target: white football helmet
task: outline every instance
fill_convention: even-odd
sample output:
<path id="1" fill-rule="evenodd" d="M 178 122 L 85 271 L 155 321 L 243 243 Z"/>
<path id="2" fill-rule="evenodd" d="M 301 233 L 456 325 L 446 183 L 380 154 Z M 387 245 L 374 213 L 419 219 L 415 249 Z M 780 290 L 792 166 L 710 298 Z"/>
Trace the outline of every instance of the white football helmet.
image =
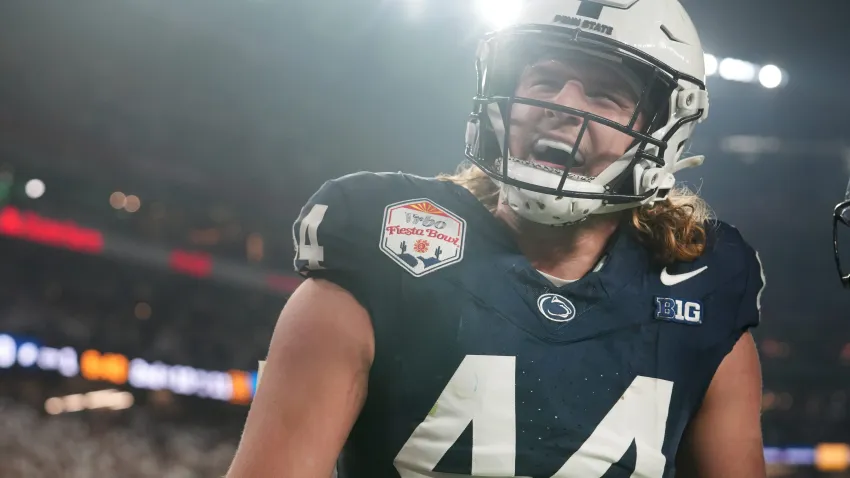
<path id="1" fill-rule="evenodd" d="M 474 109 L 467 126 L 466 157 L 501 186 L 501 200 L 526 219 L 546 225 L 565 225 L 578 222 L 593 214 L 604 214 L 652 203 L 665 197 L 675 183 L 674 173 L 684 168 L 702 164 L 703 157 L 681 158 L 696 125 L 708 117 L 708 96 L 705 84 L 704 53 L 695 27 L 678 0 L 525 0 L 519 21 L 509 27 L 487 34 L 479 46 L 476 64 L 478 80 Z M 576 51 L 624 66 L 640 78 L 640 98 L 630 124 L 623 125 L 585 111 L 539 100 L 514 96 L 519 72 L 529 59 L 523 55 L 530 47 L 567 52 Z M 510 135 L 510 113 L 514 104 L 533 106 L 582 118 L 582 125 L 564 171 L 512 156 L 508 142 Z M 631 136 L 634 140 L 628 152 L 595 177 L 578 176 L 569 172 L 588 122 L 597 122 Z M 634 127 L 639 111 L 649 120 L 641 131 Z"/>

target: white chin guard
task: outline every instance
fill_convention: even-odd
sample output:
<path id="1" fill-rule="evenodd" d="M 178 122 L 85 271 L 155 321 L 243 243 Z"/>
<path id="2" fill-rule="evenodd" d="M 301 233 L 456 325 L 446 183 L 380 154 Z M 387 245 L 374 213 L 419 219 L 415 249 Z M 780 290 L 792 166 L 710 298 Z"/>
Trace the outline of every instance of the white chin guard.
<path id="1" fill-rule="evenodd" d="M 500 183 L 500 201 L 507 204 L 518 215 L 532 222 L 548 225 L 568 225 L 582 221 L 602 207 L 602 199 L 583 199 L 567 197 L 557 197 L 552 195 L 525 190 L 508 184 Z M 513 158 L 508 161 L 508 177 L 520 181 L 554 189 L 558 188 L 562 172 L 550 171 L 544 166 Z M 604 185 L 590 183 L 592 179 L 570 174 L 565 181 L 563 190 L 568 191 L 596 193 L 605 193 Z"/>

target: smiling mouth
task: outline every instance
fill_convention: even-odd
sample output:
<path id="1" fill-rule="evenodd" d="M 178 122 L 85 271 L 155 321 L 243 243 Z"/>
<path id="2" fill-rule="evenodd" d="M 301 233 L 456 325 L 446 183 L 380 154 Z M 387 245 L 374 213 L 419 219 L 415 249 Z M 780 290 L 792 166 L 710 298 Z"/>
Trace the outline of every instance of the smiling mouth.
<path id="1" fill-rule="evenodd" d="M 585 170 L 586 160 L 580 151 L 574 150 L 573 146 L 563 142 L 549 139 L 539 139 L 534 142 L 532 151 L 529 155 L 530 160 L 562 172 L 569 166 L 570 173 L 577 175 L 584 176 Z"/>

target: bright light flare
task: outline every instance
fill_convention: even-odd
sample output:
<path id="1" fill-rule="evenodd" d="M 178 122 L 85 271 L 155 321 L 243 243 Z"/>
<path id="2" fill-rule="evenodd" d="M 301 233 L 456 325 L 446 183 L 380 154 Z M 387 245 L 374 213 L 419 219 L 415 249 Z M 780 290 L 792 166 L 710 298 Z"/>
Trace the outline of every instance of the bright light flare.
<path id="1" fill-rule="evenodd" d="M 522 0 L 477 0 L 476 5 L 477 12 L 486 23 L 497 30 L 504 28 L 514 23 L 518 18 L 522 9 Z"/>
<path id="2" fill-rule="evenodd" d="M 761 68 L 758 75 L 759 81 L 764 88 L 771 89 L 776 88 L 782 84 L 783 80 L 783 73 L 781 69 L 774 65 L 766 65 Z"/>
<path id="3" fill-rule="evenodd" d="M 721 77 L 726 80 L 750 83 L 754 81 L 757 75 L 756 66 L 749 62 L 732 58 L 724 58 L 719 64 L 718 70 Z"/>
<path id="4" fill-rule="evenodd" d="M 714 55 L 708 54 L 704 54 L 705 72 L 707 76 L 713 76 L 717 74 L 718 68 L 718 59 Z"/>
<path id="5" fill-rule="evenodd" d="M 38 179 L 30 179 L 25 185 L 25 192 L 28 197 L 32 199 L 37 199 L 41 197 L 45 192 L 46 188 L 44 182 Z"/>

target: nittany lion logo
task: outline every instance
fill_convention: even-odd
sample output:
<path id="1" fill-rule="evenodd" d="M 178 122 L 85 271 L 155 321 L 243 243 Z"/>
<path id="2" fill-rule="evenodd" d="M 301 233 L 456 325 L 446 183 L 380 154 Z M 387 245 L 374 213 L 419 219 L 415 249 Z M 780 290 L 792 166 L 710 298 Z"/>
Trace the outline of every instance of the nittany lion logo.
<path id="1" fill-rule="evenodd" d="M 573 319 L 576 314 L 576 310 L 571 301 L 560 295 L 552 293 L 548 293 L 540 296 L 537 301 L 538 308 L 541 314 L 548 319 L 555 322 L 567 322 Z"/>

